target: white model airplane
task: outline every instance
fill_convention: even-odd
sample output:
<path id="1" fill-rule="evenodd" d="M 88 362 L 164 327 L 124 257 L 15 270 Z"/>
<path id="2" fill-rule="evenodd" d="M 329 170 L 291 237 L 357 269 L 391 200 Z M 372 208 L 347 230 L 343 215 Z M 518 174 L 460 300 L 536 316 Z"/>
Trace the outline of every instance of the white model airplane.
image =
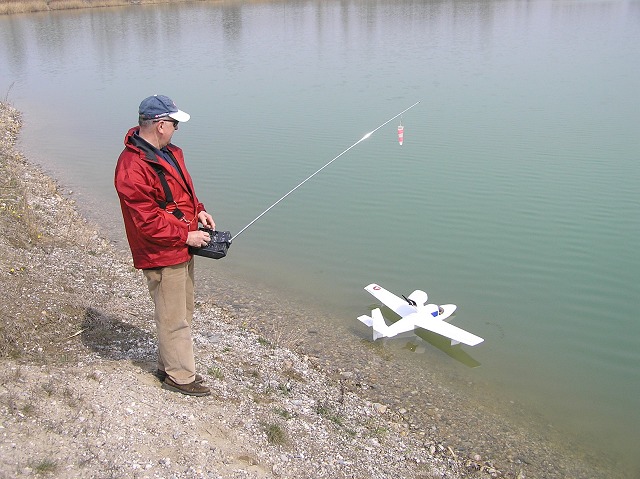
<path id="1" fill-rule="evenodd" d="M 383 337 L 392 337 L 419 328 L 431 331 L 451 339 L 453 344 L 463 343 L 472 346 L 481 343 L 484 339 L 444 321 L 454 313 L 457 305 L 449 304 L 441 305 L 427 304 L 428 295 L 424 291 L 416 290 L 407 297 L 399 297 L 376 284 L 371 284 L 363 288 L 396 313 L 401 316 L 400 320 L 389 326 L 386 322 L 379 308 L 373 309 L 371 317 L 363 315 L 357 318 L 366 325 L 373 328 L 373 340 Z"/>

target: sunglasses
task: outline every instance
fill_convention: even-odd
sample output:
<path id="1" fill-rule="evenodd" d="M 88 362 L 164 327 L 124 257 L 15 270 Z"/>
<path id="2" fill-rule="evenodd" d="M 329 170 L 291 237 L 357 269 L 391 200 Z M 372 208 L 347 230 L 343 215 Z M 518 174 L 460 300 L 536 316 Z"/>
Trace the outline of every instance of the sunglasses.
<path id="1" fill-rule="evenodd" d="M 154 123 L 161 122 L 169 122 L 173 124 L 174 128 L 178 129 L 177 128 L 179 123 L 179 121 L 174 119 L 168 119 L 164 118 L 162 119 L 154 120 Z"/>

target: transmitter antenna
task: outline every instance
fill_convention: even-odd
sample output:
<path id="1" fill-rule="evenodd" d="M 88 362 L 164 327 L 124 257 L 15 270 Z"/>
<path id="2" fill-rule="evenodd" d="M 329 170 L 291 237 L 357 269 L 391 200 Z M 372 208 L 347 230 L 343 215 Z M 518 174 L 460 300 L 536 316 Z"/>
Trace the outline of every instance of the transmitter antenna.
<path id="1" fill-rule="evenodd" d="M 231 242 L 268 212 L 291 194 L 309 180 L 315 176 L 343 155 L 363 141 L 369 138 L 375 132 L 420 103 L 420 101 L 418 101 L 386 121 L 371 131 L 367 133 L 360 139 L 347 148 L 327 163 L 305 179 L 293 188 L 274 203 L 249 223 L 230 239 L 229 244 Z"/>

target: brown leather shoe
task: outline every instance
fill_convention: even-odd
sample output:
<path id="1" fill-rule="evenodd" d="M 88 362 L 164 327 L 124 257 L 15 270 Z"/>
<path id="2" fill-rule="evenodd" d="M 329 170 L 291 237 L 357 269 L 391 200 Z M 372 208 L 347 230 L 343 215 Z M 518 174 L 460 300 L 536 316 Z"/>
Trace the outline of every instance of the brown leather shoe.
<path id="1" fill-rule="evenodd" d="M 162 382 L 163 382 L 167 376 L 166 372 L 159 369 L 153 374 Z M 204 379 L 201 375 L 196 373 L 195 378 L 195 382 L 198 383 L 204 383 Z"/>
<path id="2" fill-rule="evenodd" d="M 187 395 L 194 396 L 206 396 L 211 394 L 210 389 L 195 381 L 191 383 L 182 385 L 174 382 L 170 377 L 166 377 L 164 381 L 161 386 L 163 389 Z"/>

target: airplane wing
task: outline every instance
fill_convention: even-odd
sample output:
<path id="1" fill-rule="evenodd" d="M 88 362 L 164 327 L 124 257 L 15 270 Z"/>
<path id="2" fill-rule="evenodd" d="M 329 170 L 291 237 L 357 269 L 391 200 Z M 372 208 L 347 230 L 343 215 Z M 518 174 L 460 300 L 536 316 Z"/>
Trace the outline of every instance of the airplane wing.
<path id="1" fill-rule="evenodd" d="M 417 308 L 409 304 L 408 302 L 376 284 L 371 284 L 363 288 L 386 306 L 402 317 L 404 317 L 417 311 Z"/>
<path id="2" fill-rule="evenodd" d="M 455 341 L 466 344 L 470 346 L 474 346 L 485 340 L 451 324 L 435 318 L 426 313 L 414 313 L 411 318 L 416 327 L 422 328 L 436 333 L 449 338 Z"/>

